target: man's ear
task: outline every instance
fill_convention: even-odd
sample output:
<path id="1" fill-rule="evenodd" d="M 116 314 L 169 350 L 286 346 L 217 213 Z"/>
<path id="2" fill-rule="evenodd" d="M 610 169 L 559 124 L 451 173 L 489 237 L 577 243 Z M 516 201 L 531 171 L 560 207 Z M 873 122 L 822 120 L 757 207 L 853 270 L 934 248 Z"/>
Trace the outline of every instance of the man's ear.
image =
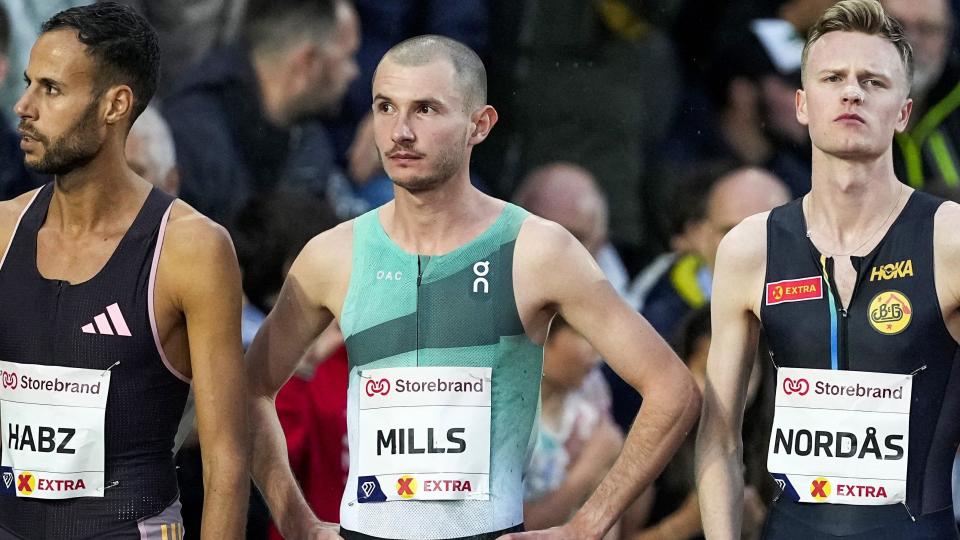
<path id="1" fill-rule="evenodd" d="M 468 143 L 474 145 L 481 143 L 486 139 L 493 127 L 498 122 L 498 114 L 494 107 L 485 104 L 482 108 L 477 110 L 471 115 L 471 119 L 473 128 Z"/>

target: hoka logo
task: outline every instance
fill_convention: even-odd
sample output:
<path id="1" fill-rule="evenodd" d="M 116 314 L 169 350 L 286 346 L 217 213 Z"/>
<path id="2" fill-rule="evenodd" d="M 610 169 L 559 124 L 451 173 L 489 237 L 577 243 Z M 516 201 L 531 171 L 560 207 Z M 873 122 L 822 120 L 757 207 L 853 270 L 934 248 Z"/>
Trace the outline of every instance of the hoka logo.
<path id="1" fill-rule="evenodd" d="M 488 274 L 490 269 L 490 265 L 489 261 L 478 261 L 473 266 L 474 273 L 477 277 L 473 283 L 473 292 L 477 294 L 482 286 L 483 293 L 489 293 L 489 283 L 486 277 Z"/>
<path id="2" fill-rule="evenodd" d="M 873 267 L 870 276 L 870 281 L 881 280 L 890 280 L 899 278 L 910 277 L 914 275 L 912 263 L 912 259 L 908 259 L 892 263 Z"/>

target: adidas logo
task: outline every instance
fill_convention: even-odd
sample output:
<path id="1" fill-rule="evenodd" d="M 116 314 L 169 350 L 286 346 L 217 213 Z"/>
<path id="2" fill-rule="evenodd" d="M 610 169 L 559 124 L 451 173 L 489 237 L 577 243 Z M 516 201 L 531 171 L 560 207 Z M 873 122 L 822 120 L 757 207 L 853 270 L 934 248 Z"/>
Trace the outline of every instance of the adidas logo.
<path id="1" fill-rule="evenodd" d="M 105 312 L 94 317 L 94 322 L 84 325 L 81 329 L 83 333 L 90 334 L 132 336 L 117 303 L 114 303 L 107 307 Z"/>

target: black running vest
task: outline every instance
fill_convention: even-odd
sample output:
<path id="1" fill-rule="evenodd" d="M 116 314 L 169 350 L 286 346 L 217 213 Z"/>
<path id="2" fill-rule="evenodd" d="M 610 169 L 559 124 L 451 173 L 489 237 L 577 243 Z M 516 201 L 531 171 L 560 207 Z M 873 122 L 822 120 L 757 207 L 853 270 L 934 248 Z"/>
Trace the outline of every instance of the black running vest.
<path id="1" fill-rule="evenodd" d="M 806 235 L 806 226 L 800 199 L 772 211 L 768 217 L 766 279 L 761 307 L 761 319 L 773 362 L 779 367 L 833 369 L 905 374 L 915 372 L 911 405 L 906 506 L 914 517 L 951 507 L 951 472 L 960 434 L 960 370 L 956 366 L 958 346 L 946 328 L 935 289 L 933 235 L 935 213 L 943 200 L 915 191 L 878 246 L 865 256 L 850 258 L 858 276 L 850 305 L 844 311 L 833 280 L 833 258 L 823 258 Z M 809 519 L 835 520 L 838 513 L 867 522 L 890 506 L 870 506 L 800 504 Z M 820 298 L 802 299 L 816 294 L 805 292 L 805 278 L 824 276 Z M 789 286 L 801 285 L 800 289 L 777 289 L 777 284 Z"/>
<path id="2" fill-rule="evenodd" d="M 158 239 L 174 199 L 156 189 L 150 192 L 139 214 L 102 270 L 88 282 L 76 284 L 42 278 L 36 266 L 38 232 L 45 221 L 53 192 L 52 183 L 43 187 L 21 218 L 0 269 L 0 360 L 25 364 L 53 365 L 112 371 L 105 418 L 105 496 L 54 500 L 22 498 L 11 495 L 0 496 L 0 527 L 27 539 L 96 538 L 98 534 L 161 512 L 178 498 L 178 489 L 171 448 L 190 385 L 167 369 L 158 349 L 151 320 L 149 295 L 152 284 Z M 128 329 L 121 332 L 117 309 Z"/>

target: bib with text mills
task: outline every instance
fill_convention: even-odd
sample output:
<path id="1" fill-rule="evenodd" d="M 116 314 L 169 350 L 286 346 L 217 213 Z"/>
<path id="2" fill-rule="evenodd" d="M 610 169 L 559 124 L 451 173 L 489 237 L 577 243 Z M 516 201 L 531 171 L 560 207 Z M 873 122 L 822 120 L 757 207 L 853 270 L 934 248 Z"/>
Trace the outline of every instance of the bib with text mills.
<path id="1" fill-rule="evenodd" d="M 351 466 L 341 506 L 341 525 L 349 530 L 381 538 L 456 538 L 501 531 L 522 523 L 522 472 L 534 439 L 543 349 L 529 340 L 523 329 L 514 296 L 513 263 L 516 239 L 527 212 L 508 203 L 494 223 L 477 237 L 447 254 L 429 257 L 405 252 L 387 236 L 376 209 L 355 219 L 351 278 L 340 321 L 350 360 L 347 421 Z"/>
<path id="2" fill-rule="evenodd" d="M 878 245 L 867 256 L 850 258 L 857 276 L 850 305 L 844 308 L 836 292 L 833 259 L 820 254 L 808 237 L 800 198 L 771 212 L 768 219 L 766 275 L 761 307 L 761 319 L 771 358 L 778 370 L 777 407 L 767 465 L 787 496 L 802 502 L 844 504 L 868 512 L 863 505 L 905 504 L 914 516 L 945 508 L 951 504 L 950 473 L 960 434 L 960 391 L 946 392 L 960 383 L 960 370 L 955 369 L 958 346 L 946 328 L 937 296 L 934 275 L 933 229 L 935 215 L 943 200 L 915 191 Z"/>

